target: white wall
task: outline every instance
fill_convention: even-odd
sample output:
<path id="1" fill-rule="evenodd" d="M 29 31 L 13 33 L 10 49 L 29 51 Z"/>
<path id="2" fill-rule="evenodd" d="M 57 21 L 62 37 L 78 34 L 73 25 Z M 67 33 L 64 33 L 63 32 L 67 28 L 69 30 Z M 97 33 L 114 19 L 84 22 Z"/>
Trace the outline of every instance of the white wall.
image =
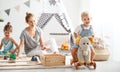
<path id="1" fill-rule="evenodd" d="M 80 0 L 62 0 L 65 8 L 66 8 L 66 10 L 72 22 L 73 29 L 74 27 L 75 29 L 76 25 L 78 25 L 80 22 L 80 18 L 79 20 L 80 12 Z"/>
<path id="2" fill-rule="evenodd" d="M 120 61 L 120 45 L 119 47 L 120 43 L 119 41 L 120 39 L 119 40 L 120 34 L 120 25 L 119 27 L 120 21 L 119 19 L 120 15 L 120 11 L 119 6 L 120 8 L 119 0 L 91 0 L 91 12 L 93 16 L 93 22 L 96 33 L 102 34 L 103 37 L 107 36 L 107 38 L 108 38 L 106 43 L 109 43 L 110 47 L 109 49 L 111 53 L 112 58 L 115 60 Z"/>

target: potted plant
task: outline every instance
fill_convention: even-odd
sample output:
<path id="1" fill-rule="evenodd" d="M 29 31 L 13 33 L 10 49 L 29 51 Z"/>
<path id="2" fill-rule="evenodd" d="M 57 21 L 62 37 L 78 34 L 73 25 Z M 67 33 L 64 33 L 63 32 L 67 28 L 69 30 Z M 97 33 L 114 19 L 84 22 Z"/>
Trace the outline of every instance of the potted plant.
<path id="1" fill-rule="evenodd" d="M 0 22 L 4 22 L 5 21 L 1 18 L 0 17 Z"/>

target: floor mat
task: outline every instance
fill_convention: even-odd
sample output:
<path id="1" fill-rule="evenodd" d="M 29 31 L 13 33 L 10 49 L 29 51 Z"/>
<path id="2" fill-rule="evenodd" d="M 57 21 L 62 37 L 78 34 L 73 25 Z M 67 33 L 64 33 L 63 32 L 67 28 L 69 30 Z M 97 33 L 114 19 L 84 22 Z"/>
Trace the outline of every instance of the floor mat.
<path id="1" fill-rule="evenodd" d="M 66 60 L 65 63 L 66 61 L 65 65 L 61 66 L 43 66 L 42 64 L 35 61 L 31 61 L 31 58 L 29 57 L 24 57 L 18 59 L 18 61 L 17 59 L 15 63 L 10 63 L 8 62 L 10 61 L 6 60 L 1 59 L 0 62 L 0 70 L 11 70 L 9 69 L 13 70 L 18 69 L 16 70 L 29 69 L 42 69 L 46 68 L 44 69 L 53 68 L 68 68 L 72 67 L 70 64 L 70 60 L 71 56 L 66 56 Z"/>

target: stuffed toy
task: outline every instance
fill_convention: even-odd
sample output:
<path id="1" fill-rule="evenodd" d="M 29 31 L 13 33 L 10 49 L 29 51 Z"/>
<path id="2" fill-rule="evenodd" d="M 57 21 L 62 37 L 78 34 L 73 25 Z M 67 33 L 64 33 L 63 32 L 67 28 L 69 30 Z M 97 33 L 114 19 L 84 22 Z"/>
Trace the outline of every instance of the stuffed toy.
<path id="1" fill-rule="evenodd" d="M 94 38 L 95 37 L 91 36 L 87 38 L 89 39 L 91 44 L 93 45 L 94 43 Z"/>
<path id="2" fill-rule="evenodd" d="M 93 45 L 94 43 L 94 37 L 91 36 L 87 38 L 89 39 L 91 44 Z M 76 41 L 77 46 L 78 45 L 80 41 L 81 36 L 79 36 L 81 35 L 77 36 Z"/>
<path id="3" fill-rule="evenodd" d="M 91 50 L 92 46 L 91 39 L 90 39 L 87 37 L 80 37 L 80 36 L 76 38 L 76 42 L 78 42 L 79 47 L 78 50 L 77 54 L 78 62 L 75 63 L 75 68 L 78 69 L 78 66 L 81 65 L 90 65 L 91 63 Z M 95 64 L 93 64 L 95 70 L 96 66 L 96 62 Z M 77 40 L 78 40 L 79 41 L 77 41 Z M 76 43 L 76 44 L 77 44 L 78 43 Z"/>
<path id="4" fill-rule="evenodd" d="M 93 47 L 96 48 L 104 48 L 104 41 L 100 38 L 96 37 L 94 41 Z"/>
<path id="5" fill-rule="evenodd" d="M 83 64 L 84 63 L 88 63 L 86 64 L 90 63 L 91 51 L 90 49 L 92 48 L 90 48 L 91 46 L 90 40 L 86 37 L 84 37 L 80 39 L 79 46 L 78 50 L 77 55 L 79 62 Z"/>

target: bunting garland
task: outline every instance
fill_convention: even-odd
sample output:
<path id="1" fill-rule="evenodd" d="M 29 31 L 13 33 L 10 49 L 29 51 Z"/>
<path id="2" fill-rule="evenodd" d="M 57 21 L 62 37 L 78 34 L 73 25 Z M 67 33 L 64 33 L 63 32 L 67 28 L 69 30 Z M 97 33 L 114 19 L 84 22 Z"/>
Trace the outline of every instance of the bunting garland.
<path id="1" fill-rule="evenodd" d="M 8 10 L 5 10 L 6 13 L 9 17 L 10 11 L 10 9 L 6 9 Z"/>
<path id="2" fill-rule="evenodd" d="M 55 5 L 56 3 L 56 1 L 54 0 L 49 0 L 50 5 Z"/>
<path id="3" fill-rule="evenodd" d="M 11 8 L 7 9 L 3 11 L 9 16 L 10 14 Z M 19 13 L 20 11 L 20 5 L 18 5 L 14 7 L 17 12 Z M 22 4 L 26 4 L 25 5 L 30 8 L 30 0 L 27 1 Z M 39 0 L 35 0 L 39 2 L 41 1 Z"/>
<path id="4" fill-rule="evenodd" d="M 39 2 L 40 2 L 40 0 L 36 0 Z"/>
<path id="5" fill-rule="evenodd" d="M 28 1 L 24 3 L 27 7 L 30 7 L 30 0 L 28 0 Z"/>
<path id="6" fill-rule="evenodd" d="M 29 9 L 30 7 L 30 0 L 28 0 L 23 3 L 23 4 L 27 6 Z M 20 10 L 20 6 L 22 5 L 18 5 L 14 7 L 13 8 L 15 8 L 15 9 L 19 14 Z M 11 8 L 7 9 L 3 11 L 9 16 L 10 14 Z M 50 5 L 55 5 L 56 4 L 56 0 L 50 0 L 49 1 Z M 40 2 L 40 0 L 35 0 L 38 2 Z M 61 0 L 57 0 L 59 2 Z"/>
<path id="7" fill-rule="evenodd" d="M 20 12 L 20 5 L 19 5 L 15 7 L 16 11 L 19 12 Z"/>

